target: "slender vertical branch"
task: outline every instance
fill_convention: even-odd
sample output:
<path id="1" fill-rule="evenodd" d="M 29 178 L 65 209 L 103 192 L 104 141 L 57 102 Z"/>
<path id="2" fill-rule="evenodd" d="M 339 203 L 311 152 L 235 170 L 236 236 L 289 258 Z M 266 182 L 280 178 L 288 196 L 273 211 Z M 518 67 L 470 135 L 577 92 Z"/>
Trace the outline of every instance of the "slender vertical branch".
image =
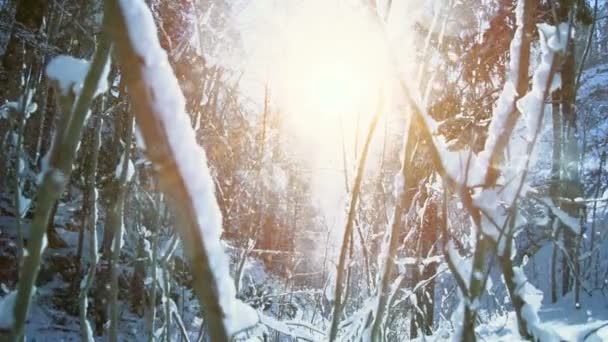
<path id="1" fill-rule="evenodd" d="M 134 118 L 131 110 L 129 110 L 125 130 L 125 140 L 124 138 L 125 149 L 121 158 L 121 164 L 120 177 L 118 181 L 118 192 L 113 208 L 110 208 L 106 224 L 106 228 L 115 233 L 112 242 L 111 269 L 110 313 L 110 321 L 109 340 L 112 342 L 118 341 L 119 310 L 118 298 L 119 286 L 118 282 L 119 274 L 119 259 L 123 241 L 124 228 L 123 222 L 125 195 L 127 188 L 128 176 L 130 163 L 131 145 Z"/>
<path id="2" fill-rule="evenodd" d="M 559 90 L 552 93 L 552 166 L 551 170 L 549 194 L 553 201 L 553 203 L 557 203 L 557 199 L 561 196 L 560 188 L 561 168 L 562 142 L 561 134 L 562 128 L 561 122 L 560 103 L 561 93 Z M 551 302 L 554 303 L 557 301 L 557 259 L 558 249 L 556 245 L 559 238 L 559 235 L 561 222 L 551 214 L 552 218 L 552 235 L 553 247 L 551 263 Z"/>
<path id="3" fill-rule="evenodd" d="M 72 164 L 91 102 L 96 93 L 110 55 L 111 43 L 103 34 L 85 80 L 83 88 L 71 113 L 64 113 L 64 118 L 70 118 L 61 122 L 66 124 L 65 127 L 58 129 L 58 133 L 65 130 L 65 134 L 56 136 L 55 143 L 50 155 L 48 168 L 44 173 L 43 180 L 38 192 L 38 201 L 36 214 L 30 226 L 31 234 L 28 243 L 28 254 L 25 258 L 20 274 L 21 278 L 19 282 L 17 299 L 14 310 L 15 316 L 15 324 L 11 333 L 10 341 L 17 341 L 23 336 L 26 317 L 30 303 L 34 286 L 39 270 L 42 253 L 46 244 L 46 231 L 54 205 L 64 189 L 72 171 Z"/>
<path id="4" fill-rule="evenodd" d="M 93 135 L 93 140 L 91 146 L 91 159 L 85 171 L 85 183 L 88 189 L 86 193 L 87 198 L 85 199 L 88 203 L 85 207 L 89 209 L 85 212 L 84 222 L 87 223 L 82 227 L 82 231 L 89 229 L 89 269 L 82 281 L 79 296 L 79 317 L 81 332 L 81 337 L 83 341 L 92 342 L 94 341 L 92 330 L 89 322 L 86 317 L 88 305 L 88 292 L 93 284 L 98 260 L 97 223 L 97 191 L 95 182 L 96 178 L 96 172 L 101 141 L 101 128 L 103 124 L 103 119 L 101 113 L 97 113 L 94 118 Z"/>
<path id="5" fill-rule="evenodd" d="M 148 328 L 149 326 L 148 337 L 148 342 L 154 342 L 155 321 L 156 313 L 157 282 L 157 274 L 158 252 L 158 246 L 162 224 L 160 209 L 162 195 L 157 192 L 155 200 L 155 225 L 156 225 L 153 238 L 152 249 L 151 271 L 152 285 L 149 303 L 150 307 Z"/>
<path id="6" fill-rule="evenodd" d="M 261 129 L 260 136 L 257 162 L 256 163 L 256 174 L 254 188 L 255 195 L 253 199 L 263 199 L 259 202 L 263 202 L 264 193 L 261 189 L 261 173 L 264 162 L 267 128 L 267 124 L 269 112 L 270 98 L 270 89 L 268 83 L 266 83 L 264 93 L 264 104 L 263 108 Z M 257 214 L 256 220 L 252 220 L 247 230 L 247 236 L 245 236 L 245 243 L 239 259 L 237 270 L 235 274 L 235 285 L 236 291 L 238 294 L 240 288 L 245 264 L 249 255 L 254 248 L 257 241 L 258 233 L 261 228 L 262 222 L 262 214 L 261 212 Z"/>
<path id="7" fill-rule="evenodd" d="M 402 224 L 402 218 L 405 212 L 410 205 L 411 197 L 407 193 L 408 181 L 407 174 L 410 169 L 409 166 L 413 144 L 412 130 L 411 129 L 413 123 L 409 117 L 407 121 L 404 136 L 404 150 L 400 173 L 396 176 L 400 181 L 398 192 L 397 205 L 396 205 L 390 226 L 390 231 L 387 229 L 384 239 L 389 239 L 387 250 L 383 251 L 385 257 L 382 261 L 380 279 L 378 293 L 378 303 L 375 312 L 371 335 L 373 341 L 382 341 L 382 328 L 389 295 L 388 291 L 390 286 L 392 273 L 394 266 L 394 259 L 399 241 L 398 231 Z"/>
<path id="8" fill-rule="evenodd" d="M 372 139 L 382 108 L 382 102 L 380 99 L 378 109 L 371 121 L 368 132 L 358 164 L 357 170 L 354 182 L 352 186 L 350 204 L 346 224 L 344 231 L 337 269 L 336 278 L 336 286 L 334 296 L 334 301 L 332 321 L 330 328 L 329 335 L 329 341 L 335 341 L 338 333 L 338 325 L 341 318 L 343 305 L 342 300 L 344 276 L 346 265 L 346 258 L 349 248 L 350 239 L 352 234 L 356 212 L 357 204 L 360 192 L 364 169 Z"/>
<path id="9" fill-rule="evenodd" d="M 170 262 L 167 262 L 162 265 L 163 269 L 163 282 L 164 280 L 162 302 L 164 305 L 164 341 L 169 342 L 171 341 L 171 326 L 172 324 L 170 302 L 171 300 L 170 294 L 171 290 L 170 273 Z"/>
<path id="10" fill-rule="evenodd" d="M 14 196 L 15 218 L 17 237 L 17 255 L 18 265 L 20 265 L 23 259 L 24 245 L 22 227 L 22 218 L 25 216 L 27 209 L 22 202 L 22 173 L 21 169 L 22 159 L 22 149 L 24 134 L 24 130 L 31 101 L 31 93 L 29 89 L 28 90 L 31 77 L 28 76 L 25 86 L 24 93 L 21 97 L 19 108 L 19 116 L 16 129 L 17 139 L 13 148 L 15 158 L 14 173 Z"/>
<path id="11" fill-rule="evenodd" d="M 592 214 L 591 227 L 590 239 L 589 252 L 592 254 L 588 257 L 590 259 L 585 268 L 588 270 L 593 263 L 595 253 L 594 249 L 594 245 L 596 237 L 596 221 L 597 205 L 597 201 L 593 202 Z M 602 174 L 606 161 L 606 152 L 602 152 L 600 159 L 596 184 L 596 189 L 594 198 L 598 198 L 600 193 L 601 185 Z M 598 278 L 599 274 L 599 262 L 595 264 L 595 269 L 593 273 L 595 274 L 595 283 L 597 283 Z M 599 284 L 594 284 L 597 286 Z"/>

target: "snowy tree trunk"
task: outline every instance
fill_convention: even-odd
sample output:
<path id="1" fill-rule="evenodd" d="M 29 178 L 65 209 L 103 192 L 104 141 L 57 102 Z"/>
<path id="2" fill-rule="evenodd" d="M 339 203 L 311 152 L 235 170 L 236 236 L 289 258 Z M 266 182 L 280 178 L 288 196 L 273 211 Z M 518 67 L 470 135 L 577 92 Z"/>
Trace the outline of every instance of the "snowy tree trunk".
<path id="1" fill-rule="evenodd" d="M 257 315 L 251 308 L 236 300 L 234 283 L 230 278 L 228 261 L 220 241 L 222 226 L 221 214 L 214 193 L 214 185 L 204 151 L 198 145 L 188 116 L 185 112 L 185 101 L 164 50 L 160 47 L 153 18 L 143 0 L 109 0 L 106 4 L 106 15 L 112 23 L 110 30 L 117 45 L 118 57 L 132 102 L 134 113 L 146 144 L 146 154 L 155 167 L 161 187 L 171 202 L 179 222 L 176 226 L 183 240 L 186 253 L 190 260 L 193 276 L 193 287 L 206 314 L 206 322 L 212 341 L 228 341 L 233 335 L 247 330 L 258 323 Z"/>

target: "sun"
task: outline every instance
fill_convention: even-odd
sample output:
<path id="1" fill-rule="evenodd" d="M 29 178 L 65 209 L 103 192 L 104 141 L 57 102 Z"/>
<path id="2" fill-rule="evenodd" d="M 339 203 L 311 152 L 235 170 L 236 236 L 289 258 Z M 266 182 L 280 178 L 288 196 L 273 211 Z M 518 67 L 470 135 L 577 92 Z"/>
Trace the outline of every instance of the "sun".
<path id="1" fill-rule="evenodd" d="M 318 138 L 339 134 L 339 128 L 353 133 L 356 120 L 365 121 L 375 114 L 382 88 L 388 79 L 388 66 L 387 50 L 381 33 L 371 19 L 369 9 L 362 6 L 355 6 L 345 1 L 307 1 L 300 4 L 291 6 L 272 46 L 276 50 L 275 61 L 269 68 L 268 73 L 275 101 L 284 111 L 291 126 L 298 134 L 313 135 Z"/>
<path id="2" fill-rule="evenodd" d="M 367 6 L 367 0 L 269 0 L 265 1 L 250 1 L 238 11 L 245 14 L 237 18 L 244 49 L 248 57 L 245 68 L 250 81 L 247 88 L 252 94 L 266 94 L 269 89 L 272 114 L 278 117 L 281 140 L 280 148 L 288 155 L 301 162 L 301 171 L 309 178 L 312 202 L 331 228 L 330 244 L 338 246 L 341 236 L 339 227 L 343 227 L 345 197 L 354 177 L 353 173 L 372 119 L 377 115 L 382 116 L 383 128 L 379 124 L 373 136 L 365 172 L 369 176 L 380 162 L 386 134 L 400 129 L 400 97 L 398 83 L 395 77 L 395 59 L 408 61 L 415 56 L 407 49 L 410 31 L 403 29 L 403 20 L 393 29 L 380 26 Z M 389 41 L 400 42 L 397 57 L 393 44 L 389 47 Z M 258 103 L 266 104 L 265 97 Z"/>

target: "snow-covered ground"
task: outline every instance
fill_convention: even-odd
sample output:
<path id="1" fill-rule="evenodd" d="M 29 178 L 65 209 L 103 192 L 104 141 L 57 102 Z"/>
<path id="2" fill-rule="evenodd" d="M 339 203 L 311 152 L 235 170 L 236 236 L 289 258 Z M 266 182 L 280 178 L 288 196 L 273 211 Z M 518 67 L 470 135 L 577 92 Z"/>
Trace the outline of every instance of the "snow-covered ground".
<path id="1" fill-rule="evenodd" d="M 571 293 L 563 297 L 556 303 L 542 306 L 539 315 L 542 327 L 556 333 L 564 341 L 581 341 L 596 342 L 608 340 L 608 295 L 599 291 L 590 296 L 586 294 L 581 294 L 581 309 L 577 310 L 574 307 L 574 301 Z M 478 327 L 477 331 L 486 341 L 523 341 L 517 332 L 517 324 L 514 312 L 509 312 L 508 315 L 494 316 L 491 321 Z"/>

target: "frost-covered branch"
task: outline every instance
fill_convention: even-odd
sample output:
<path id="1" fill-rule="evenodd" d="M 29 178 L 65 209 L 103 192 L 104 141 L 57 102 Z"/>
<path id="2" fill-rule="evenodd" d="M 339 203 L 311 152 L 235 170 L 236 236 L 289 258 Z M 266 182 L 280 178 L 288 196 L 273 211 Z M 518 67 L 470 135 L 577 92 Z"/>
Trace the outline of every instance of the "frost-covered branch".
<path id="1" fill-rule="evenodd" d="M 106 15 L 112 23 L 111 34 L 116 43 L 118 55 L 133 106 L 133 110 L 147 147 L 146 154 L 156 168 L 158 179 L 162 189 L 171 201 L 179 221 L 178 230 L 190 260 L 193 276 L 193 286 L 204 309 L 210 337 L 214 341 L 229 341 L 232 336 L 257 324 L 259 318 L 254 310 L 236 299 L 236 290 L 230 276 L 228 260 L 220 240 L 222 225 L 221 213 L 215 195 L 214 184 L 207 163 L 205 152 L 198 144 L 188 116 L 185 112 L 185 101 L 164 50 L 160 46 L 153 17 L 143 0 L 108 0 L 106 4 Z"/>

